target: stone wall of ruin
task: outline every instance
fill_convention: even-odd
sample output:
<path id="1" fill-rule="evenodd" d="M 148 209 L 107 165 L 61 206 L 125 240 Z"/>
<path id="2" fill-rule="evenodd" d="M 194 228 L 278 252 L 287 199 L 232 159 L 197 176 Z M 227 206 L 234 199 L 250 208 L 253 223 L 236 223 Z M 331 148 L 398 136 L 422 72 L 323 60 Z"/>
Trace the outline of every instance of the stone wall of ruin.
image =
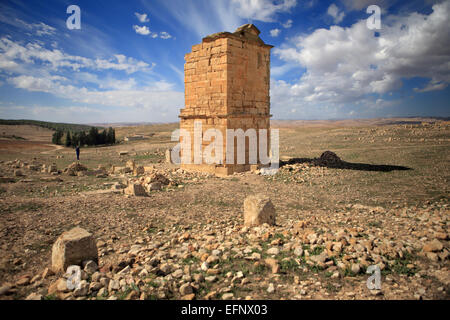
<path id="1" fill-rule="evenodd" d="M 212 128 L 219 129 L 222 133 L 224 141 L 223 162 L 225 164 L 226 146 L 226 129 L 269 129 L 270 107 L 269 87 L 270 83 L 270 52 L 271 46 L 252 40 L 257 34 L 250 34 L 250 40 L 246 37 L 228 33 L 223 33 L 216 37 L 204 38 L 202 43 L 192 47 L 192 52 L 185 55 L 185 108 L 180 111 L 180 128 L 190 131 L 193 140 L 194 121 L 202 121 L 202 132 Z M 219 171 L 225 174 L 230 174 L 236 171 L 250 170 L 250 165 L 227 165 L 222 166 L 210 165 L 189 165 L 183 164 L 184 168 L 209 172 L 213 173 Z M 209 145 L 212 141 L 203 141 L 202 150 Z M 246 163 L 248 164 L 248 145 L 246 145 Z M 193 145 L 191 155 L 193 163 Z"/>

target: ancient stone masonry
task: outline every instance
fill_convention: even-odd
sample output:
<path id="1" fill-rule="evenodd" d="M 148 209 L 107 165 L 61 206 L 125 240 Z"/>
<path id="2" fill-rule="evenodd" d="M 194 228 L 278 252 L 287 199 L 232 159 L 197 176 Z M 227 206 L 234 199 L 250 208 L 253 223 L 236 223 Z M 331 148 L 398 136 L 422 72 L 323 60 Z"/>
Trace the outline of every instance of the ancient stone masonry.
<path id="1" fill-rule="evenodd" d="M 265 44 L 259 37 L 260 32 L 253 24 L 247 24 L 238 28 L 234 33 L 224 32 L 213 34 L 203 38 L 202 43 L 192 47 L 192 52 L 185 55 L 185 108 L 180 111 L 180 129 L 185 129 L 190 132 L 192 141 L 194 136 L 194 121 L 201 121 L 202 127 L 202 138 L 205 131 L 212 128 L 220 130 L 223 137 L 223 160 L 221 164 L 194 163 L 194 143 L 191 143 L 191 164 L 182 164 L 182 168 L 224 175 L 245 171 L 252 169 L 249 159 L 249 138 L 246 138 L 245 151 L 246 155 L 244 164 L 237 164 L 237 143 L 234 141 L 234 154 L 235 160 L 233 164 L 226 163 L 226 129 L 241 129 L 245 131 L 252 128 L 256 130 L 266 129 L 269 137 L 270 117 L 270 99 L 269 95 L 270 77 L 270 51 L 273 46 Z M 213 142 L 202 140 L 202 150 Z"/>

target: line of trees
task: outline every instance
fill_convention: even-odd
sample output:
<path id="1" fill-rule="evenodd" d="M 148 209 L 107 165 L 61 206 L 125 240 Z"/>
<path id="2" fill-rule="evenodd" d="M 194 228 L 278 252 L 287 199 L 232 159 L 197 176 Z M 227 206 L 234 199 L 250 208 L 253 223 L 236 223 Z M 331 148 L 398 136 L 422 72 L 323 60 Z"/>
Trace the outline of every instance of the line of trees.
<path id="1" fill-rule="evenodd" d="M 91 127 L 87 134 L 85 131 L 75 132 L 68 131 L 56 130 L 52 138 L 52 143 L 59 145 L 65 145 L 66 147 L 75 146 L 82 146 L 86 145 L 90 146 L 95 145 L 111 144 L 115 144 L 116 140 L 115 135 L 115 130 L 111 127 L 100 132 L 97 127 Z"/>
<path id="2" fill-rule="evenodd" d="M 24 120 L 26 119 L 18 120 L 12 120 L 0 119 L 0 125 L 32 125 L 53 130 L 59 130 L 64 132 L 68 131 L 75 132 L 88 131 L 93 126 L 77 124 L 61 123 L 48 122 L 44 121 L 30 120 Z"/>

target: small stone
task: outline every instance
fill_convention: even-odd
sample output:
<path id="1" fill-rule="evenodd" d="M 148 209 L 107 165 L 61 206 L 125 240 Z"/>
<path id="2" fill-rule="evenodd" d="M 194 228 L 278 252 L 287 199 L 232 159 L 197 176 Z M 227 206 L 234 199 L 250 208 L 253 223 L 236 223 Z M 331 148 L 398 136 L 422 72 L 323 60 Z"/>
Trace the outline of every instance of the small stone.
<path id="1" fill-rule="evenodd" d="M 192 294 L 188 294 L 181 297 L 181 300 L 194 300 L 195 296 L 195 293 L 190 293 Z"/>
<path id="2" fill-rule="evenodd" d="M 206 259 L 206 263 L 211 264 L 215 263 L 215 262 L 219 261 L 219 257 L 215 256 L 216 255 L 212 255 L 210 256 Z"/>
<path id="3" fill-rule="evenodd" d="M 101 273 L 99 272 L 94 272 L 91 276 L 91 281 L 94 282 L 99 282 L 101 277 Z"/>
<path id="4" fill-rule="evenodd" d="M 25 275 L 27 276 L 23 276 L 16 282 L 16 286 L 25 286 L 29 284 L 30 284 L 30 276 Z"/>
<path id="5" fill-rule="evenodd" d="M 201 266 L 201 270 L 206 271 L 208 270 L 209 266 L 209 265 L 206 261 L 204 262 L 203 262 Z"/>
<path id="6" fill-rule="evenodd" d="M 253 252 L 251 256 L 250 255 L 250 260 L 260 260 L 261 258 L 261 254 L 257 252 Z"/>
<path id="7" fill-rule="evenodd" d="M 77 288 L 73 291 L 73 295 L 76 297 L 80 297 L 88 295 L 89 285 L 86 280 L 82 280 Z"/>
<path id="8" fill-rule="evenodd" d="M 280 269 L 280 268 L 279 264 L 277 260 L 272 258 L 268 258 L 264 260 L 266 264 L 270 267 L 273 274 L 275 274 L 279 273 Z"/>
<path id="9" fill-rule="evenodd" d="M 7 294 L 10 290 L 13 287 L 10 285 L 6 285 L 6 284 L 0 287 L 0 296 L 3 295 Z"/>
<path id="10" fill-rule="evenodd" d="M 59 278 L 58 280 L 54 282 L 49 286 L 48 291 L 49 294 L 53 294 L 59 292 L 68 292 L 69 290 L 67 286 L 67 280 L 63 278 Z"/>
<path id="11" fill-rule="evenodd" d="M 275 290 L 274 285 L 271 283 L 270 283 L 267 289 L 267 291 L 269 294 L 274 292 Z"/>
<path id="12" fill-rule="evenodd" d="M 178 279 L 179 277 L 180 279 L 183 275 L 183 271 L 182 269 L 179 269 L 175 270 L 172 274 L 173 277 Z"/>
<path id="13" fill-rule="evenodd" d="M 310 256 L 309 259 L 314 262 L 318 264 L 323 264 L 327 260 L 328 256 L 327 252 L 324 249 L 321 254 L 313 256 Z"/>
<path id="14" fill-rule="evenodd" d="M 297 247 L 294 249 L 294 253 L 295 255 L 300 257 L 303 256 L 303 249 L 301 247 Z"/>
<path id="15" fill-rule="evenodd" d="M 47 278 L 49 276 L 54 275 L 54 272 L 49 268 L 45 268 L 42 274 L 42 278 L 43 280 Z"/>
<path id="16" fill-rule="evenodd" d="M 111 280 L 109 283 L 108 290 L 108 292 L 110 292 L 114 290 L 118 290 L 120 289 L 120 285 L 119 281 L 115 280 Z"/>
<path id="17" fill-rule="evenodd" d="M 107 289 L 103 287 L 104 288 L 100 288 L 97 294 L 97 297 L 106 297 L 108 293 L 108 290 Z"/>
<path id="18" fill-rule="evenodd" d="M 222 296 L 222 300 L 229 300 L 233 298 L 234 296 L 234 294 L 232 293 L 224 293 Z"/>
<path id="19" fill-rule="evenodd" d="M 432 252 L 441 251 L 443 248 L 443 244 L 438 240 L 436 239 L 430 242 L 427 242 L 423 247 L 423 252 Z"/>
<path id="20" fill-rule="evenodd" d="M 21 170 L 14 170 L 14 176 L 19 177 L 24 176 L 24 175 Z"/>
<path id="21" fill-rule="evenodd" d="M 360 265 L 358 264 L 353 264 L 352 263 L 351 268 L 352 273 L 357 274 L 360 272 Z"/>
<path id="22" fill-rule="evenodd" d="M 134 300 L 138 299 L 138 297 L 139 295 L 137 291 L 133 290 L 125 297 L 125 300 Z"/>
<path id="23" fill-rule="evenodd" d="M 193 278 L 196 283 L 200 283 L 204 281 L 205 280 L 203 274 L 199 273 L 197 273 L 193 275 Z"/>
<path id="24" fill-rule="evenodd" d="M 159 268 L 159 273 L 162 273 L 160 274 L 165 275 L 170 274 L 170 273 L 172 269 L 168 264 L 161 264 Z"/>
<path id="25" fill-rule="evenodd" d="M 208 282 L 215 282 L 217 280 L 217 276 L 214 275 L 212 276 L 205 277 L 205 280 Z"/>
<path id="26" fill-rule="evenodd" d="M 193 293 L 193 289 L 191 285 L 188 283 L 184 283 L 186 284 L 181 285 L 179 291 L 182 296 L 189 295 L 187 294 L 191 294 Z"/>
<path id="27" fill-rule="evenodd" d="M 162 184 L 159 182 L 153 182 L 149 184 L 147 188 L 148 188 L 148 191 L 158 191 L 162 189 Z"/>
<path id="28" fill-rule="evenodd" d="M 426 255 L 428 259 L 434 262 L 438 262 L 439 261 L 439 257 L 436 253 L 432 252 L 426 252 Z"/>
<path id="29" fill-rule="evenodd" d="M 267 250 L 267 254 L 272 255 L 278 255 L 279 253 L 279 249 L 277 247 L 273 247 Z"/>
<path id="30" fill-rule="evenodd" d="M 96 262 L 91 260 L 89 260 L 83 263 L 84 267 L 84 271 L 88 273 L 88 274 L 92 274 L 98 270 L 98 266 Z"/>
<path id="31" fill-rule="evenodd" d="M 36 293 L 32 293 L 28 295 L 25 299 L 26 300 L 42 300 L 43 296 L 40 294 Z"/>

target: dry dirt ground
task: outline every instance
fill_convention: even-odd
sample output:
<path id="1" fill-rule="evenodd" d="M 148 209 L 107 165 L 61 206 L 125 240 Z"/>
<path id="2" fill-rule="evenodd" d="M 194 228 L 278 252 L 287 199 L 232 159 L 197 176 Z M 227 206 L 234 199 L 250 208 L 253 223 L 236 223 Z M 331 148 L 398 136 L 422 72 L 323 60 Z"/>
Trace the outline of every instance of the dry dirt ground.
<path id="1" fill-rule="evenodd" d="M 81 163 L 93 171 L 98 167 L 123 166 L 131 159 L 140 165 L 151 166 L 174 182 L 160 191 L 150 191 L 146 197 L 136 197 L 108 191 L 115 182 L 126 182 L 132 178 L 132 174 L 109 174 L 101 178 L 94 175 L 70 176 L 64 173 L 50 174 L 28 169 L 26 165 L 32 162 L 49 165 L 54 162 L 61 171 L 75 160 L 74 149 L 49 146 L 51 134 L 43 129 L 1 127 L 0 143 L 0 299 L 23 299 L 33 294 L 44 299 L 385 299 L 449 299 L 449 202 L 450 122 L 421 119 L 381 119 L 368 121 L 316 122 L 273 122 L 272 127 L 280 128 L 280 157 L 287 162 L 275 176 L 263 176 L 253 173 L 239 174 L 224 178 L 183 172 L 174 165 L 164 163 L 164 151 L 171 146 L 170 135 L 176 124 L 116 128 L 119 138 L 131 133 L 154 134 L 150 139 L 105 147 L 81 149 Z M 95 236 L 99 250 L 99 271 L 82 274 L 90 287 L 87 292 L 76 295 L 65 288 L 48 290 L 62 275 L 42 275 L 51 262 L 51 248 L 57 237 L 74 226 L 85 228 Z M 245 197 L 259 192 L 270 197 L 277 211 L 276 226 L 243 227 L 243 204 Z M 381 269 L 381 290 L 368 290 L 366 268 L 377 264 Z M 326 150 L 334 151 L 344 162 L 337 165 L 314 161 Z M 21 170 L 24 176 L 15 176 L 14 170 Z M 119 151 L 128 151 L 128 155 L 119 156 Z"/>

